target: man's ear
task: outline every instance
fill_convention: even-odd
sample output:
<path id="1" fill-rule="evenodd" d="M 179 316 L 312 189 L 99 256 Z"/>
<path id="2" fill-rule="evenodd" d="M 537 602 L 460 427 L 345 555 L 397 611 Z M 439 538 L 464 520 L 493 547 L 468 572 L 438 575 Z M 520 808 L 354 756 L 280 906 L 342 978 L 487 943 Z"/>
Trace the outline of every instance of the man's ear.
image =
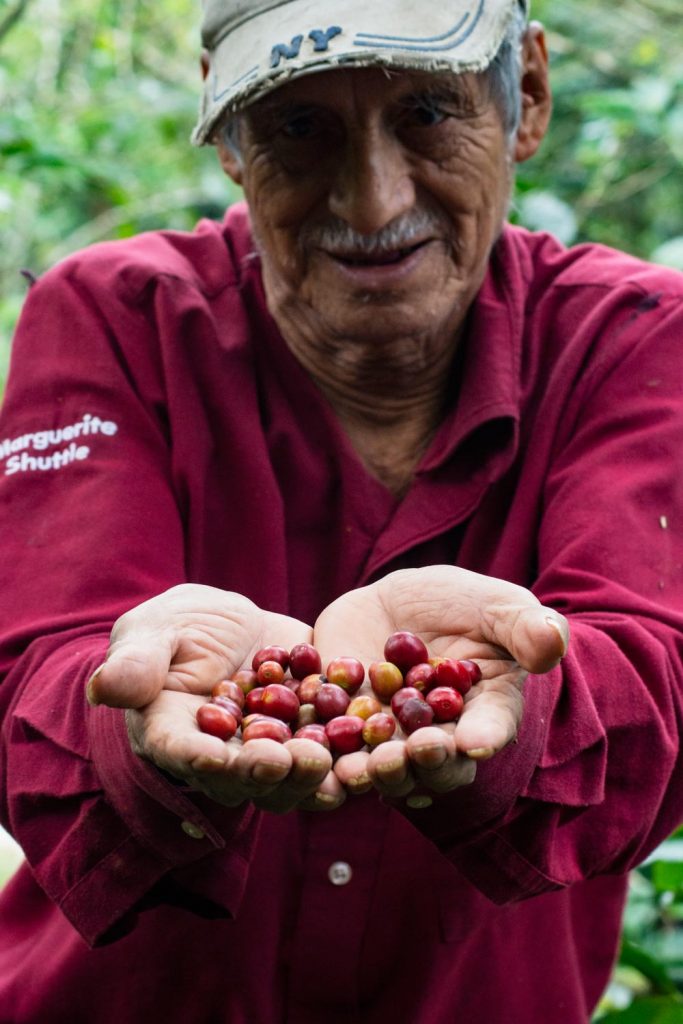
<path id="1" fill-rule="evenodd" d="M 515 162 L 522 162 L 534 155 L 545 135 L 549 124 L 552 107 L 552 100 L 548 70 L 548 52 L 543 27 L 539 22 L 531 22 L 525 34 L 522 45 L 522 63 L 521 82 L 522 104 L 520 125 L 517 132 L 514 152 Z"/>
<path id="2" fill-rule="evenodd" d="M 215 143 L 221 165 L 225 173 L 239 186 L 243 186 L 243 167 L 242 162 L 233 150 L 223 142 L 219 140 Z"/>

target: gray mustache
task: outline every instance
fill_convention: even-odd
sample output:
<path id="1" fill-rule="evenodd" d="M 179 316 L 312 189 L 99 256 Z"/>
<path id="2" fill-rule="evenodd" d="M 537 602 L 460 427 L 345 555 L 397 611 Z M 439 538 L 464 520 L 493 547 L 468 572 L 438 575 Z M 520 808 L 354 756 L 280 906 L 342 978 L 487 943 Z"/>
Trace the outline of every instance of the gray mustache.
<path id="1" fill-rule="evenodd" d="M 300 235 L 300 243 L 303 247 L 314 246 L 334 254 L 346 254 L 379 255 L 410 247 L 441 228 L 441 223 L 438 217 L 429 211 L 414 210 L 390 222 L 379 231 L 370 235 L 359 233 L 344 221 L 336 218 L 307 227 Z"/>

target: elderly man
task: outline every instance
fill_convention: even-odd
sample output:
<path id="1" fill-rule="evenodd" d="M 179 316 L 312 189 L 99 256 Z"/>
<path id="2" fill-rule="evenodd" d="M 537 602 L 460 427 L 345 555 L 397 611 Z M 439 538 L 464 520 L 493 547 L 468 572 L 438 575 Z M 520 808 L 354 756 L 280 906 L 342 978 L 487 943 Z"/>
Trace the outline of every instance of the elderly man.
<path id="1" fill-rule="evenodd" d="M 374 0 L 205 0 L 205 91 L 195 142 L 214 143 L 227 174 L 243 186 L 246 201 L 192 234 L 158 233 L 76 254 L 34 285 L 18 328 L 0 438 L 5 578 L 1 644 L 3 818 L 28 858 L 0 900 L 0 1019 L 15 1024 L 203 1023 L 585 1024 L 609 976 L 617 947 L 626 873 L 680 821 L 681 632 L 683 628 L 680 453 L 683 441 L 679 339 L 683 324 L 682 277 L 597 246 L 574 249 L 505 224 L 515 162 L 532 157 L 546 131 L 550 108 L 545 37 L 519 0 Z M 415 630 L 435 654 L 473 659 L 482 670 L 456 726 L 435 726 L 335 759 L 311 739 L 228 741 L 198 731 L 194 715 L 217 682 L 247 664 L 263 645 L 314 642 L 325 659 L 340 653 L 375 660 L 393 629 Z"/>

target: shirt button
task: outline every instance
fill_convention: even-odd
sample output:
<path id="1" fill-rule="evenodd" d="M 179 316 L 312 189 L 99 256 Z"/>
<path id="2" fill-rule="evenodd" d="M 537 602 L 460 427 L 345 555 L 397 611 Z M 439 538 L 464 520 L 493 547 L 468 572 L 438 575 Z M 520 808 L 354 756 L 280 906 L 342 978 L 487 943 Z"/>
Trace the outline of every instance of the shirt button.
<path id="1" fill-rule="evenodd" d="M 343 861 L 333 862 L 328 871 L 328 878 L 333 885 L 340 886 L 346 885 L 351 880 L 352 874 L 352 870 L 349 864 Z"/>
<path id="2" fill-rule="evenodd" d="M 200 840 L 205 838 L 205 832 L 200 828 L 191 822 L 186 820 L 181 823 L 181 828 L 186 835 L 194 839 Z"/>

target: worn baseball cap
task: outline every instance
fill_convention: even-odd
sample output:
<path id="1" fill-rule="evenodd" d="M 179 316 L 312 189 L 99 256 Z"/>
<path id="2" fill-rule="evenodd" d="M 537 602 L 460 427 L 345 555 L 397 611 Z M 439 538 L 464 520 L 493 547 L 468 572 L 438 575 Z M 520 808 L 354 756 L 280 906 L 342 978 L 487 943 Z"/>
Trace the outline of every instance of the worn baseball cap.
<path id="1" fill-rule="evenodd" d="M 459 72 L 484 70 L 495 56 L 515 11 L 528 12 L 529 0 L 203 0 L 202 42 L 210 57 L 198 122 L 191 139 L 197 146 L 212 141 L 213 131 L 225 113 L 238 111 L 270 91 L 296 77 L 339 67 L 376 66 Z"/>

